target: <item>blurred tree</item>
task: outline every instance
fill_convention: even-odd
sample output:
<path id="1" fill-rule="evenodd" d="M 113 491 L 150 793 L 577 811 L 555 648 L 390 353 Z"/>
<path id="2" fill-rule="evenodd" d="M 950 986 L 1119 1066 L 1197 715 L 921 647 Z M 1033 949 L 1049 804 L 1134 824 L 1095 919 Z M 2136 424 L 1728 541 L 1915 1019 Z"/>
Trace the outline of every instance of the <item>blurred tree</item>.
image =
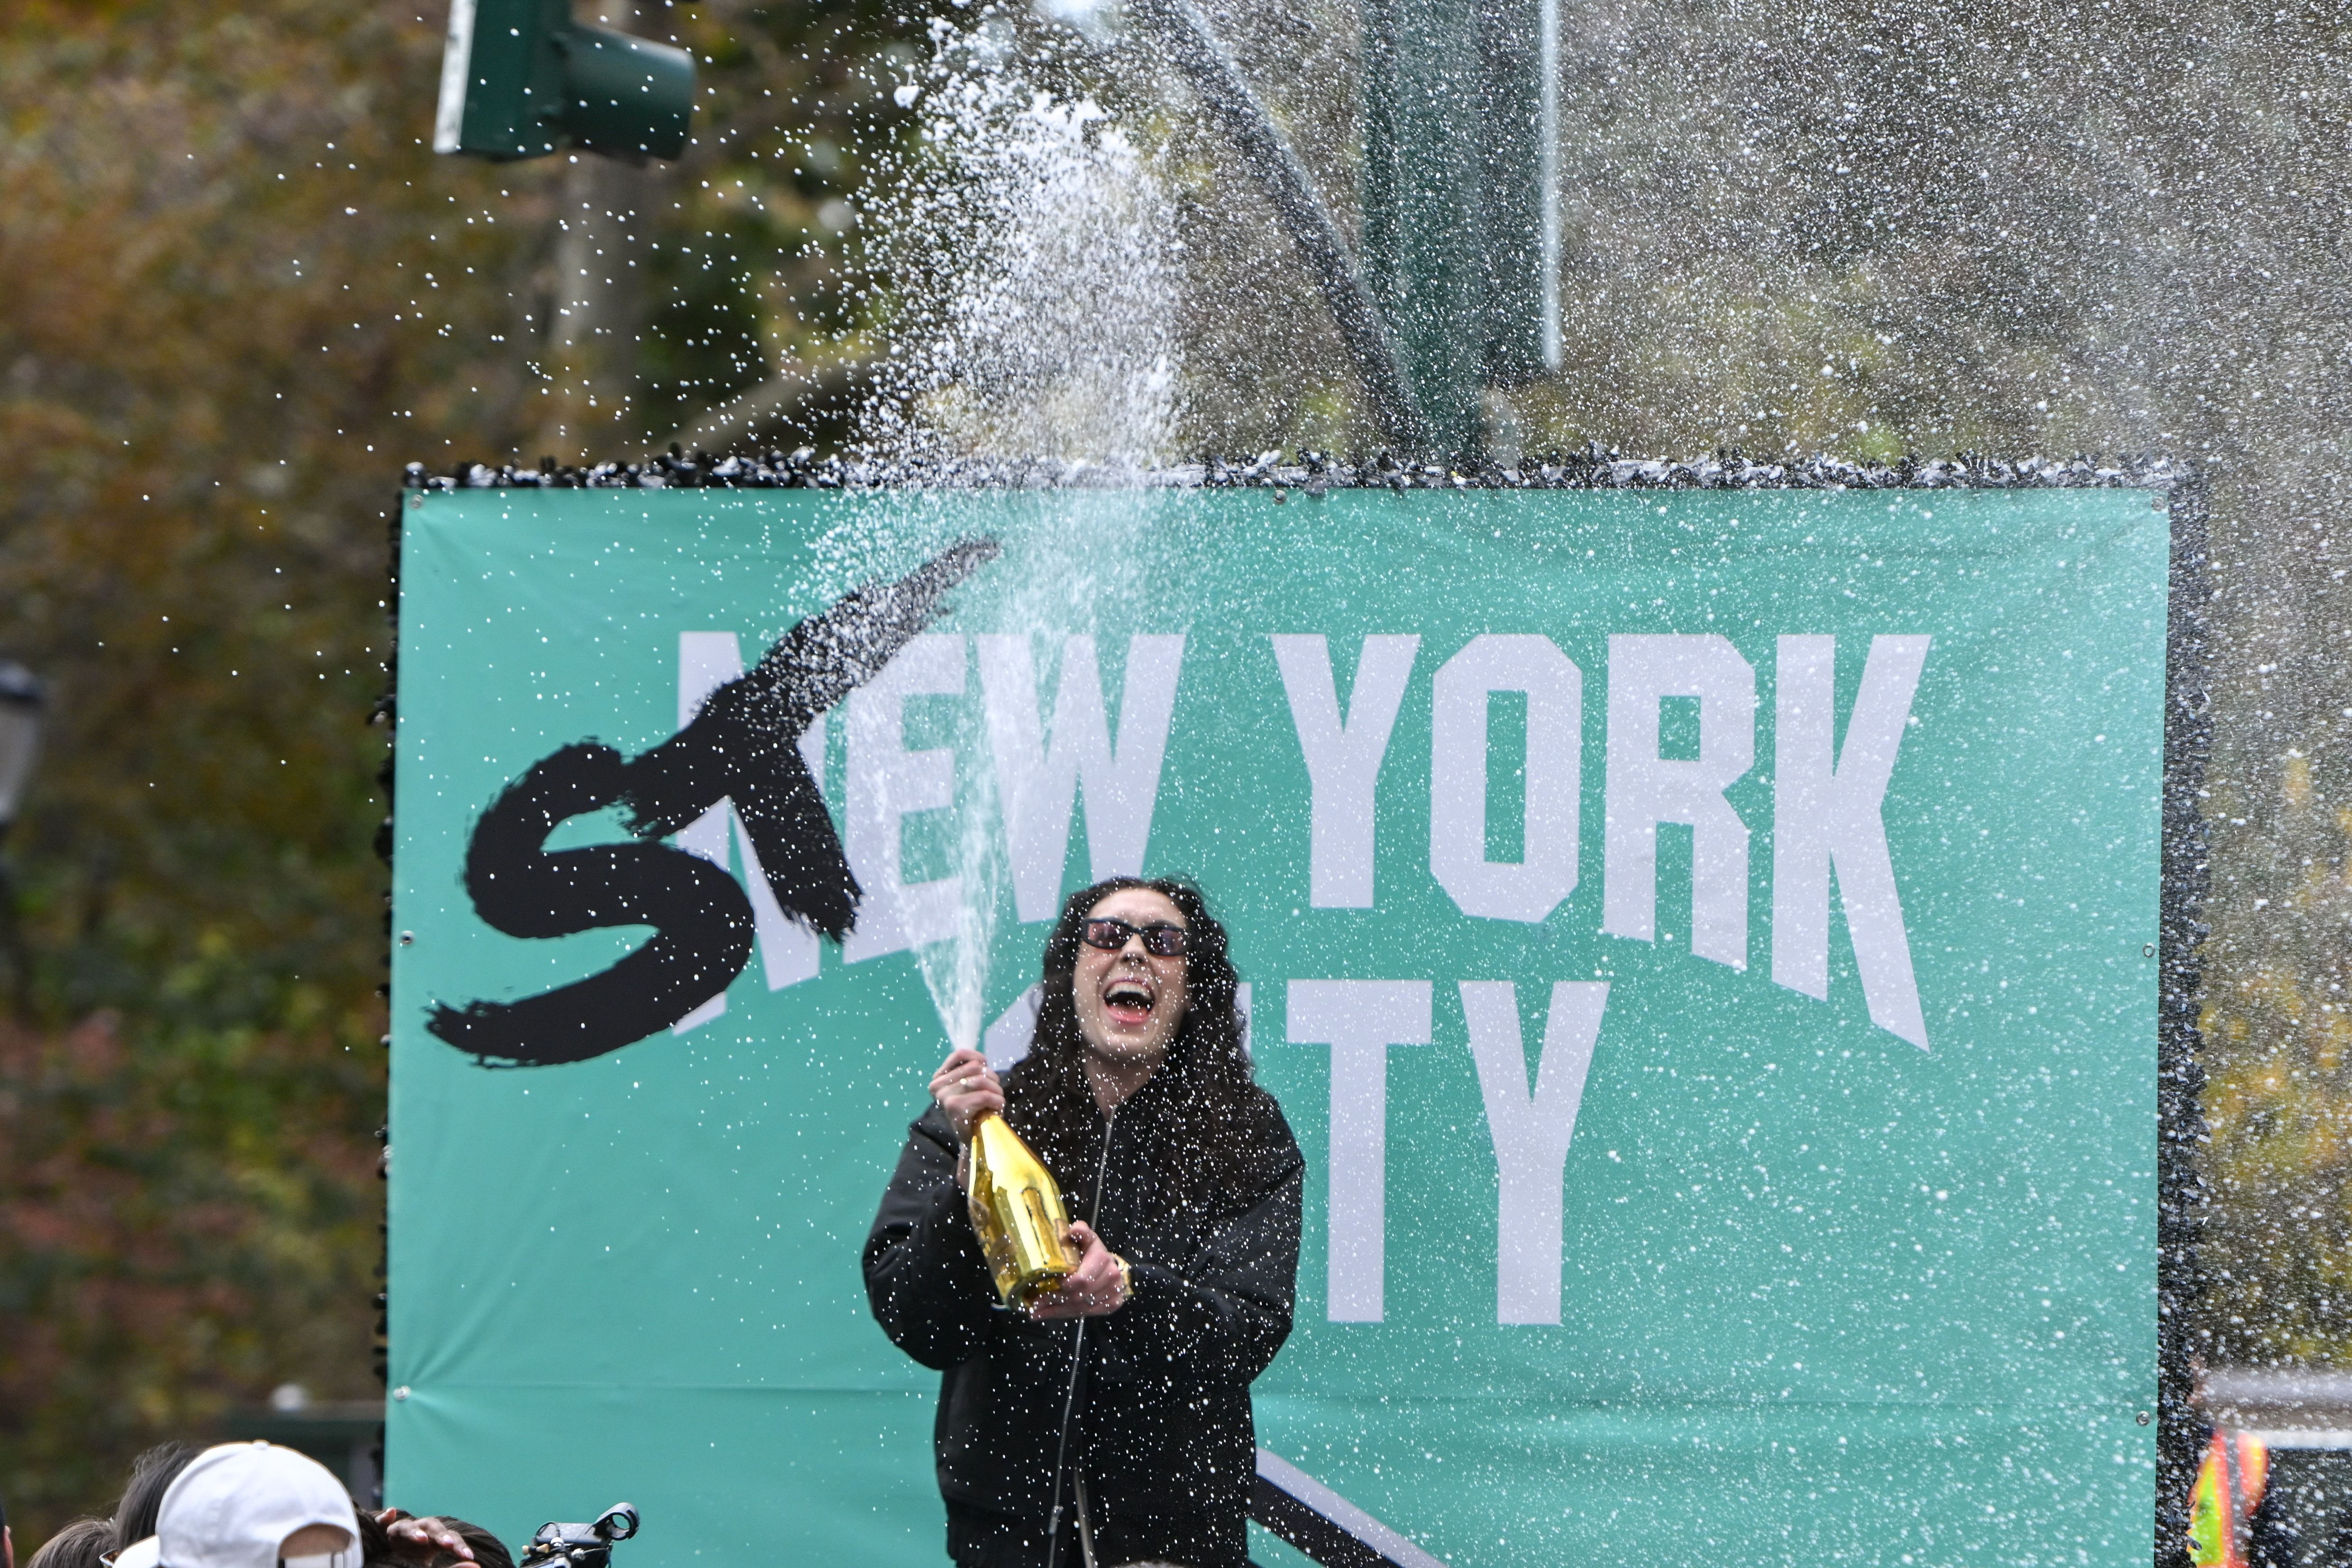
<path id="1" fill-rule="evenodd" d="M 54 682 L 51 737 L 17 840 L 37 970 L 37 1013 L 0 1036 L 0 1482 L 33 1542 L 71 1510 L 107 1509 L 130 1452 L 294 1378 L 331 1395 L 365 1393 L 379 1198 L 373 1177 L 381 1089 L 378 926 L 383 879 L 367 848 L 381 738 L 363 720 L 383 682 L 385 518 L 398 457 L 443 431 L 510 425 L 521 380 L 496 346 L 532 257 L 520 226 L 485 221 L 497 193 L 487 170 L 436 170 L 417 143 L 438 37 L 405 7 L 12 5 L 0 13 L 0 94 L 10 121 L 0 160 L 0 444 L 15 459 L 0 508 L 0 639 Z"/>
<path id="2" fill-rule="evenodd" d="M 12 465 L 0 501 L 0 646 L 53 682 L 51 737 L 16 837 L 36 970 L 34 1013 L 0 1028 L 0 1485 L 25 1550 L 71 1513 L 110 1509 L 131 1453 L 297 1380 L 321 1396 L 367 1396 L 378 1249 L 383 872 L 371 851 L 385 733 L 366 718 L 385 680 L 388 521 L 401 462 L 536 457 L 569 352 L 550 331 L 578 184 L 567 160 L 496 166 L 429 153 L 442 8 L 303 0 L 11 0 L 0 9 L 0 445 Z M 700 141 L 676 168 L 600 170 L 635 192 L 643 332 L 600 452 L 656 437 L 791 361 L 835 353 L 860 320 L 855 297 L 827 289 L 856 176 L 855 129 L 877 95 L 858 66 L 896 35 L 856 5 L 718 5 L 681 28 L 708 63 Z"/>

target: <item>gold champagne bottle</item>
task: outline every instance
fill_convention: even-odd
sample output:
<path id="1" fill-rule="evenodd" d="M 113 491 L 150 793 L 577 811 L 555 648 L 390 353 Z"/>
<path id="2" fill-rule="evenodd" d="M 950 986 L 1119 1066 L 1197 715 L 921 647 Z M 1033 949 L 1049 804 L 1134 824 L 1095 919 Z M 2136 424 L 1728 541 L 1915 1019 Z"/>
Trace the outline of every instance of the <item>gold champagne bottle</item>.
<path id="1" fill-rule="evenodd" d="M 1000 1295 L 1008 1305 L 1024 1310 L 1057 1289 L 1078 1262 L 1066 1237 L 1069 1224 L 1061 1194 L 1051 1173 L 998 1113 L 990 1112 L 977 1121 L 970 1141 L 970 1211 Z"/>

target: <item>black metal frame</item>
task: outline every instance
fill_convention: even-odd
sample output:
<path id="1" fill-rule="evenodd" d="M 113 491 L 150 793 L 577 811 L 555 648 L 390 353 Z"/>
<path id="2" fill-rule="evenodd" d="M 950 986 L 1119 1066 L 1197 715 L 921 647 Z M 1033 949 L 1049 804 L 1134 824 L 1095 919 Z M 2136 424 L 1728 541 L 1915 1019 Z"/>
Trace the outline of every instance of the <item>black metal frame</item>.
<path id="1" fill-rule="evenodd" d="M 1546 461 L 1465 474 L 1442 467 L 1301 453 L 1294 464 L 1265 457 L 1246 465 L 1211 460 L 1164 475 L 1161 481 L 1208 488 L 1565 489 L 2147 489 L 2170 518 L 2160 870 L 2157 1135 L 2158 1354 L 2153 1558 L 2155 1568 L 2188 1568 L 2188 1500 L 2209 1429 L 2190 1403 L 2195 1373 L 2196 1238 L 2203 1190 L 2196 1163 L 2205 1139 L 2197 1016 L 2209 858 L 2201 802 L 2211 737 L 2209 510 L 2203 475 L 2162 458 L 2011 461 L 1978 456 L 1867 467 L 1823 456 L 1785 465 L 1753 463 L 1734 450 L 1688 463 L 1629 458 L 1595 447 Z M 460 465 L 446 478 L 409 464 L 403 491 L 481 488 L 856 488 L 914 477 L 877 473 L 803 451 L 725 459 L 676 451 L 656 462 L 539 469 Z M 1263 1449 L 1249 1516 L 1325 1568 L 1413 1568 L 1392 1552 L 1418 1553 L 1402 1537 L 1276 1458 L 1271 1478 Z M 370 720 L 396 724 L 400 551 L 406 493 L 391 518 L 388 684 Z M 990 470 L 929 476 L 936 479 L 1052 486 L 1054 474 Z M 376 845 L 388 868 L 393 858 L 390 747 L 380 777 L 388 809 Z M 385 1295 L 377 1293 L 375 1371 L 384 1380 L 389 1346 Z M 392 939 L 388 894 L 384 937 L 387 971 Z"/>
<path id="2" fill-rule="evenodd" d="M 1324 1568 L 1441 1568 L 1438 1560 L 1388 1526 L 1265 1448 L 1259 1448 L 1248 1515 Z"/>
<path id="3" fill-rule="evenodd" d="M 2201 917 L 2210 879 L 2210 858 L 2201 803 L 2212 731 L 2210 685 L 2213 657 L 2206 610 L 2212 597 L 2210 566 L 2208 491 L 2201 477 L 2175 486 L 2169 497 L 2171 531 L 2165 707 L 2159 959 L 2158 1184 L 2158 1403 L 2153 1560 L 2158 1568 L 2189 1568 L 2188 1504 L 2209 1428 L 2189 1404 L 2194 1384 L 2194 1314 L 2200 1289 L 2195 1245 L 2204 1192 L 2197 1163 L 2207 1131 L 2199 1101 L 2203 1081 L 2197 1022 L 2201 941 L 2210 929 Z"/>

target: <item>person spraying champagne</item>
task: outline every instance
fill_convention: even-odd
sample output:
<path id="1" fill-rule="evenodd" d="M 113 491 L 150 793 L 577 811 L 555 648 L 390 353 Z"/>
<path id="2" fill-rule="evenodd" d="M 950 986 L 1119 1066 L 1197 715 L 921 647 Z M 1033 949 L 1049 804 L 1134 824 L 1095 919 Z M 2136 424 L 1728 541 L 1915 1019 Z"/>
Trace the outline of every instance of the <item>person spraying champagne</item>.
<path id="1" fill-rule="evenodd" d="M 1046 942 L 1037 1023 L 1027 1055 L 1000 1078 L 976 1050 L 954 1050 L 930 1079 L 931 1107 L 913 1124 L 865 1247 L 868 1303 L 893 1343 L 942 1376 L 934 1465 L 946 1508 L 948 1553 L 962 1568 L 1105 1568 L 1140 1563 L 1244 1568 L 1256 1438 L 1248 1388 L 1288 1336 L 1295 1297 L 1303 1161 L 1277 1103 L 1253 1080 L 1225 935 L 1195 887 L 1122 877 L 1074 894 Z M 1064 1247 L 1058 1258 L 1039 1234 L 1052 1228 Z"/>

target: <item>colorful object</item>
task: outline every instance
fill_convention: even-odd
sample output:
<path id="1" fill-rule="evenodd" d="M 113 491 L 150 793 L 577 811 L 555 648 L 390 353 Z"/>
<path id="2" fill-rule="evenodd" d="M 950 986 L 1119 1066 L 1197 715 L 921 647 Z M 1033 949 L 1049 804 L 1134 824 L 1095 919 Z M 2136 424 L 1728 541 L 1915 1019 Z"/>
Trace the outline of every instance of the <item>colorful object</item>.
<path id="1" fill-rule="evenodd" d="M 2263 1495 L 2267 1478 L 2267 1447 L 2251 1434 L 2218 1431 L 2213 1435 L 2191 1495 L 2189 1528 L 2190 1557 L 2197 1568 L 2246 1568 L 2250 1521 Z"/>

